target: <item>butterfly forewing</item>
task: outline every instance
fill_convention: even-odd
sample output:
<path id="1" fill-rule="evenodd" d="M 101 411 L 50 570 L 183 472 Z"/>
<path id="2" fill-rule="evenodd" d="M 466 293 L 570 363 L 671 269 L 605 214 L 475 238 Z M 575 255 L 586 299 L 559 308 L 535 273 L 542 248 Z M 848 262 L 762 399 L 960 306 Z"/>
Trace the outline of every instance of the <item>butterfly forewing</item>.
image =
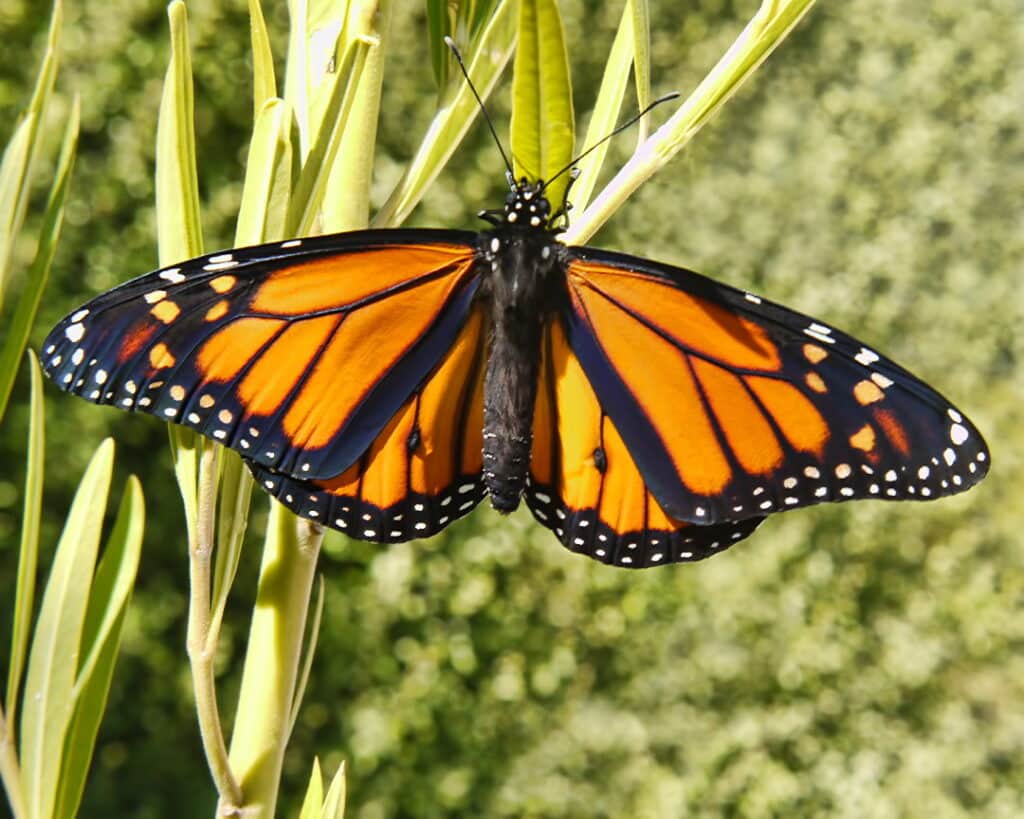
<path id="1" fill-rule="evenodd" d="M 667 512 L 680 519 L 706 524 L 741 519 L 821 502 L 860 498 L 927 499 L 959 492 L 978 482 L 988 470 L 988 455 L 981 434 L 948 401 L 918 379 L 853 338 L 805 316 L 686 271 L 622 255 L 580 248 L 568 271 L 570 300 L 565 315 L 571 342 L 604 409 L 615 422 L 644 479 Z"/>
<path id="2" fill-rule="evenodd" d="M 361 540 L 393 542 L 431 536 L 467 513 L 484 497 L 485 489 L 481 479 L 485 330 L 482 312 L 476 309 L 437 368 L 410 397 L 376 437 L 363 455 L 345 472 L 331 479 L 308 481 L 282 474 L 249 462 L 258 482 L 297 514 L 339 530 Z"/>
<path id="3" fill-rule="evenodd" d="M 469 313 L 478 281 L 471 235 L 452 231 L 368 232 L 285 242 L 207 256 L 136 279 L 95 299 L 63 320 L 44 343 L 46 371 L 62 388 L 93 401 L 146 412 L 197 429 L 253 461 L 304 478 L 332 478 L 350 467 L 452 345 Z"/>

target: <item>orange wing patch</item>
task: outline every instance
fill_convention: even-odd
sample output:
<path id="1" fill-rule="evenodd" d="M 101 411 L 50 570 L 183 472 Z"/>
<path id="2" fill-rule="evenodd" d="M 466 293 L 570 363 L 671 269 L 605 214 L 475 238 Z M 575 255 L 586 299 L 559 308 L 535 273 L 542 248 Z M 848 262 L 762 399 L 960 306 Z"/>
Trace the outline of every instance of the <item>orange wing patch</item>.
<path id="1" fill-rule="evenodd" d="M 613 422 L 603 411 L 582 366 L 570 348 L 561 324 L 554 320 L 546 332 L 535 412 L 529 486 L 524 497 L 537 520 L 552 530 L 566 547 L 612 565 L 634 568 L 701 559 L 722 550 L 750 534 L 760 522 L 760 518 L 702 527 L 673 519 L 665 513 L 649 489 Z"/>
<path id="2" fill-rule="evenodd" d="M 430 536 L 469 511 L 486 495 L 481 475 L 482 451 L 484 349 L 483 316 L 475 310 L 442 362 L 385 426 L 362 457 L 341 474 L 330 479 L 305 481 L 250 464 L 259 482 L 294 512 L 361 539 L 377 542 L 394 542 Z"/>

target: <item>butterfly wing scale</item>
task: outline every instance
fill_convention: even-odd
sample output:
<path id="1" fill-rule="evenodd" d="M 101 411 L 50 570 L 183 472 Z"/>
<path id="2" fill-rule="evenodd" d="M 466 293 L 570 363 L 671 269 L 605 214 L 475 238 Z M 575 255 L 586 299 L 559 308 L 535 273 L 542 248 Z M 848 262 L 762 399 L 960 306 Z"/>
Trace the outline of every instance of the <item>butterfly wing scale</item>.
<path id="1" fill-rule="evenodd" d="M 564 313 L 570 344 L 603 406 L 619 430 L 645 481 L 666 511 L 678 519 L 707 524 L 747 518 L 821 502 L 862 498 L 929 499 L 959 492 L 980 481 L 988 469 L 988 453 L 980 433 L 955 407 L 917 378 L 853 338 L 805 316 L 691 272 L 619 254 L 576 247 L 568 267 L 568 304 Z"/>
<path id="2" fill-rule="evenodd" d="M 447 351 L 467 320 L 478 283 L 472 234 L 454 231 L 414 231 L 362 232 L 277 243 L 206 256 L 140 277 L 100 296 L 65 318 L 44 342 L 44 367 L 60 388 L 94 401 L 147 412 L 191 427 L 236 450 L 253 462 L 311 479 L 335 477 L 351 466 Z"/>
<path id="3" fill-rule="evenodd" d="M 761 517 L 700 527 L 667 516 L 645 481 L 617 428 L 602 405 L 568 341 L 560 321 L 555 319 L 546 328 L 534 420 L 533 445 L 526 502 L 537 520 L 552 530 L 565 547 L 611 565 L 636 568 L 701 559 L 722 551 L 753 532 Z"/>

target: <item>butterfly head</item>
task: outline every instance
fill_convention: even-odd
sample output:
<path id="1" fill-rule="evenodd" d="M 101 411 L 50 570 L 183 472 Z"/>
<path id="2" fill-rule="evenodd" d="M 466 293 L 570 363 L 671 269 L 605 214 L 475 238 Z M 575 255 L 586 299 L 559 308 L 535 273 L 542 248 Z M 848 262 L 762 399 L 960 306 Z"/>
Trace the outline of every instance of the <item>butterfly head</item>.
<path id="1" fill-rule="evenodd" d="M 506 198 L 503 216 L 505 224 L 535 228 L 548 227 L 552 220 L 550 203 L 544 193 L 544 183 L 540 181 L 531 183 L 524 177 L 512 185 L 509 193 Z"/>

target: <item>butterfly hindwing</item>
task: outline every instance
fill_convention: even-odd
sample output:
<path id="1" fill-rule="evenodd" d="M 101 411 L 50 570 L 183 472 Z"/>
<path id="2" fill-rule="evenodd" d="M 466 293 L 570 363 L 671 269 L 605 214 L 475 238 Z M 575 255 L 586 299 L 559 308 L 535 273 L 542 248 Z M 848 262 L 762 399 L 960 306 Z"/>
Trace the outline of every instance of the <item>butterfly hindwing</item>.
<path id="1" fill-rule="evenodd" d="M 350 467 L 451 346 L 468 316 L 479 281 L 474 256 L 474 234 L 452 231 L 369 231 L 268 244 L 203 257 L 140 277 L 100 296 L 65 318 L 44 342 L 44 367 L 60 388 L 94 401 L 146 412 L 191 427 L 240 452 L 248 460 L 304 478 L 332 478 Z"/>
<path id="2" fill-rule="evenodd" d="M 386 424 L 363 455 L 343 473 L 329 479 L 303 480 L 248 462 L 260 485 L 299 515 L 332 527 L 360 540 L 395 542 L 431 536 L 467 513 L 486 495 L 481 478 L 485 326 L 481 310 L 474 310 L 442 361 Z"/>
<path id="3" fill-rule="evenodd" d="M 573 351 L 577 354 L 602 406 L 615 422 L 640 471 L 663 507 L 676 518 L 703 524 L 742 519 L 821 502 L 861 498 L 928 499 L 959 492 L 980 481 L 988 469 L 988 453 L 980 433 L 949 402 L 911 374 L 853 338 L 805 316 L 685 270 L 591 248 L 575 248 L 568 269 L 569 301 L 564 314 Z"/>
<path id="4" fill-rule="evenodd" d="M 700 527 L 667 516 L 646 483 L 611 418 L 602 407 L 580 363 L 570 346 L 559 319 L 553 320 L 545 330 L 535 414 L 529 485 L 524 498 L 537 520 L 551 529 L 566 547 L 617 567 L 640 568 L 673 562 L 694 561 L 718 553 L 752 533 L 761 517 Z"/>

